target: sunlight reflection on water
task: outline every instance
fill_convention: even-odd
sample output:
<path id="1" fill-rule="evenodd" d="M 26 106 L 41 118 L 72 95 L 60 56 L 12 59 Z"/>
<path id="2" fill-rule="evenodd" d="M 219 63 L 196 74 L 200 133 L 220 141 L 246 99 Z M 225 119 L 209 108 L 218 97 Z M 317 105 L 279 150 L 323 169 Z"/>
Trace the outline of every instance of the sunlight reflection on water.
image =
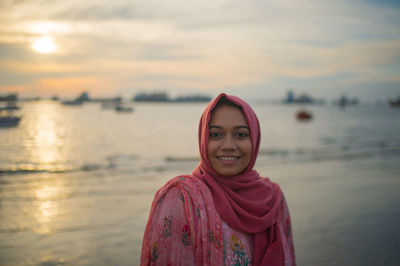
<path id="1" fill-rule="evenodd" d="M 29 132 L 29 138 L 25 138 L 24 145 L 27 155 L 26 162 L 35 162 L 30 168 L 35 169 L 36 165 L 41 165 L 39 166 L 51 170 L 56 170 L 66 162 L 67 142 L 66 144 L 67 139 L 62 137 L 65 135 L 65 128 L 62 123 L 62 115 L 58 106 L 50 102 L 46 103 L 31 109 L 33 119 L 28 122 L 26 132 Z"/>
<path id="2" fill-rule="evenodd" d="M 57 216 L 59 207 L 57 203 L 53 201 L 41 201 L 39 205 L 38 212 L 35 213 L 36 218 L 39 223 L 40 223 L 40 227 L 35 230 L 37 233 L 46 234 L 50 234 L 52 231 L 51 225 L 54 217 Z"/>
<path id="3" fill-rule="evenodd" d="M 34 195 L 37 200 L 37 204 L 33 205 L 32 209 L 30 210 L 31 216 L 35 218 L 38 224 L 34 230 L 38 233 L 43 234 L 50 234 L 55 231 L 54 226 L 56 222 L 57 217 L 62 210 L 61 209 L 62 207 L 57 199 L 59 197 L 64 193 L 65 188 L 62 182 L 58 181 L 56 182 L 52 182 L 48 184 L 44 184 L 34 189 Z"/>

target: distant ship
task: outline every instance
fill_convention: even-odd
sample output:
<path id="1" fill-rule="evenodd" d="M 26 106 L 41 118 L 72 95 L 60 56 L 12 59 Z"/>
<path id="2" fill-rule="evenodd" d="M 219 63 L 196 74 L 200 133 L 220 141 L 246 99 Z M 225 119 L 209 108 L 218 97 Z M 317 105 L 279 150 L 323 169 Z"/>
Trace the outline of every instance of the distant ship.
<path id="1" fill-rule="evenodd" d="M 170 98 L 168 94 L 164 92 L 158 92 L 154 93 L 138 93 L 133 99 L 133 101 L 142 102 L 195 102 L 209 102 L 211 99 L 211 97 L 203 95 L 195 95 L 179 96 L 176 98 Z"/>
<path id="2" fill-rule="evenodd" d="M 359 104 L 359 100 L 355 97 L 353 98 L 349 98 L 345 95 L 342 95 L 339 99 L 334 101 L 334 104 L 336 104 L 342 108 L 344 108 L 348 106 L 355 106 Z"/>
<path id="3" fill-rule="evenodd" d="M 17 102 L 18 100 L 18 95 L 16 94 L 9 94 L 5 95 L 0 95 L 0 102 L 9 102 L 7 103 L 13 102 Z"/>
<path id="4" fill-rule="evenodd" d="M 116 105 L 114 109 L 118 112 L 132 112 L 133 110 L 133 108 L 129 106 L 126 106 L 119 104 L 117 105 Z"/>
<path id="5" fill-rule="evenodd" d="M 203 95 L 193 95 L 191 96 L 181 96 L 175 99 L 174 101 L 177 102 L 207 102 L 211 101 L 211 97 Z"/>
<path id="6" fill-rule="evenodd" d="M 302 94 L 297 97 L 295 95 L 293 91 L 288 91 L 286 98 L 285 99 L 284 98 L 282 102 L 286 104 L 322 104 L 326 103 L 322 99 L 316 100 L 314 98 L 307 94 Z"/>
<path id="7" fill-rule="evenodd" d="M 83 92 L 79 97 L 73 100 L 62 101 L 61 103 L 65 105 L 70 105 L 77 106 L 81 105 L 85 102 L 90 100 L 87 92 Z"/>
<path id="8" fill-rule="evenodd" d="M 168 95 L 167 94 L 167 93 L 162 92 L 159 92 L 155 93 L 140 93 L 136 95 L 133 99 L 133 101 L 142 102 L 169 102 L 170 100 Z"/>

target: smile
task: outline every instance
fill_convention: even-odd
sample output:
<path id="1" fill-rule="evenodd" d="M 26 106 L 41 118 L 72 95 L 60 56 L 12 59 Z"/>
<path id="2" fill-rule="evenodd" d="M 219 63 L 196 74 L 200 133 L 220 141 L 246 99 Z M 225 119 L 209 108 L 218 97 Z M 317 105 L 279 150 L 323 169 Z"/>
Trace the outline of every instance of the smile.
<path id="1" fill-rule="evenodd" d="M 217 158 L 221 160 L 230 161 L 238 160 L 240 157 L 238 156 L 218 156 Z"/>

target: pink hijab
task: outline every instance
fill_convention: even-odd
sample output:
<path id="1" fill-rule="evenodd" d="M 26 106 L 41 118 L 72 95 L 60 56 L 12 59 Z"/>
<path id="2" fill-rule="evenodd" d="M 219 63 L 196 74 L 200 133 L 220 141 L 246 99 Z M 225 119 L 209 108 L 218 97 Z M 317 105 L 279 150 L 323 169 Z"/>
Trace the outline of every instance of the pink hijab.
<path id="1" fill-rule="evenodd" d="M 204 180 L 212 193 L 215 206 L 222 220 L 234 229 L 253 235 L 254 245 L 253 265 L 283 265 L 284 257 L 280 236 L 276 222 L 283 197 L 280 189 L 278 185 L 272 182 L 267 178 L 260 177 L 259 173 L 253 169 L 258 154 L 260 142 L 260 130 L 258 118 L 250 106 L 244 101 L 237 97 L 222 93 L 208 104 L 200 119 L 198 135 L 199 139 L 199 147 L 201 159 L 199 166 L 194 170 L 193 175 Z M 209 123 L 211 119 L 212 112 L 218 102 L 223 97 L 241 107 L 249 127 L 252 144 L 252 158 L 246 169 L 241 173 L 236 176 L 226 177 L 215 172 L 212 168 L 208 159 L 207 152 L 209 133 Z"/>

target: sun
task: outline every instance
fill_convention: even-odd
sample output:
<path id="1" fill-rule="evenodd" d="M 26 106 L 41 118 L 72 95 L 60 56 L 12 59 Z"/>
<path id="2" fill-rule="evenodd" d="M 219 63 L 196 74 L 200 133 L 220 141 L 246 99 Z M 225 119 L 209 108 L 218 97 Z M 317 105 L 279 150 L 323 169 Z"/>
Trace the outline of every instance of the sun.
<path id="1" fill-rule="evenodd" d="M 42 37 L 35 41 L 32 47 L 34 50 L 40 53 L 51 53 L 55 51 L 56 50 L 56 46 L 52 38 L 48 36 L 42 36 Z"/>

